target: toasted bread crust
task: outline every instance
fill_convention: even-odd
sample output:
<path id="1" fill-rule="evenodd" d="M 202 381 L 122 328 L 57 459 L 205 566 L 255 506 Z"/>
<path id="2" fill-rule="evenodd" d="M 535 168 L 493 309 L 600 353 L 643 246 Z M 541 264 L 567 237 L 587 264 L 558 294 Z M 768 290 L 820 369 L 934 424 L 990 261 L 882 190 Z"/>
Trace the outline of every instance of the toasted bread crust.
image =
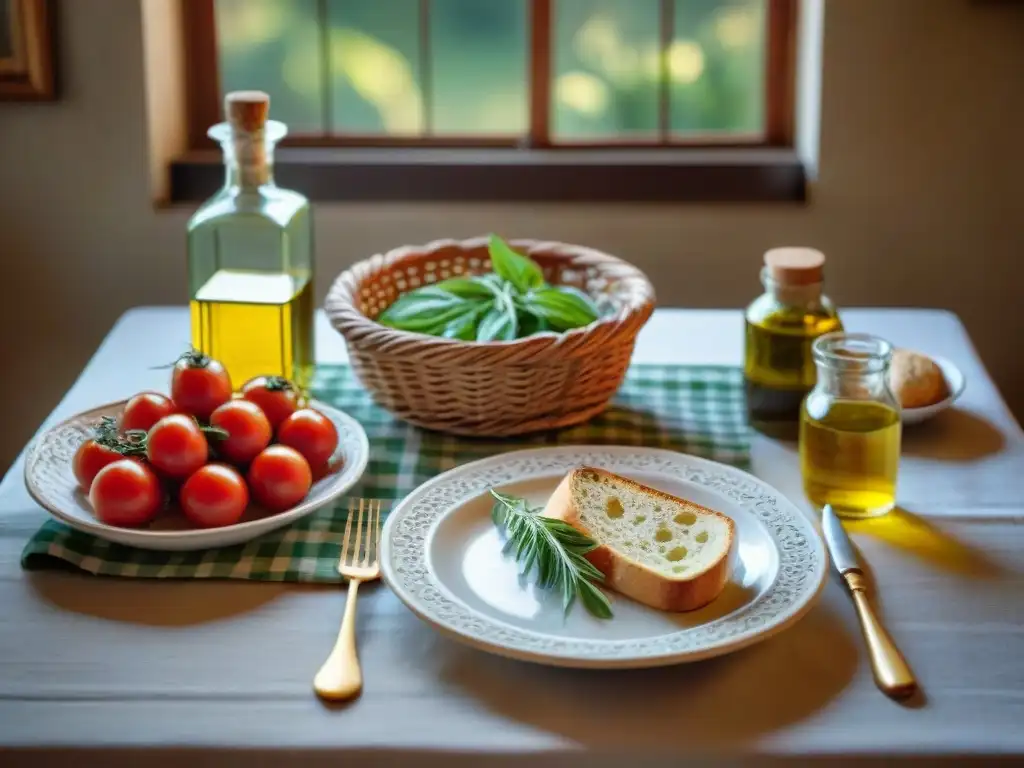
<path id="1" fill-rule="evenodd" d="M 592 532 L 582 523 L 574 492 L 585 472 L 616 481 L 631 488 L 640 495 L 658 498 L 681 505 L 701 514 L 716 516 L 724 522 L 728 532 L 728 541 L 723 556 L 703 570 L 678 579 L 665 576 L 615 550 L 612 546 L 602 543 L 587 555 L 588 560 L 605 575 L 606 586 L 641 603 L 660 610 L 679 612 L 695 610 L 708 604 L 720 594 L 728 579 L 729 556 L 735 541 L 735 523 L 731 518 L 719 512 L 646 486 L 602 469 L 584 466 L 571 471 L 565 476 L 549 499 L 542 514 L 565 522 L 585 534 L 592 537 Z"/>

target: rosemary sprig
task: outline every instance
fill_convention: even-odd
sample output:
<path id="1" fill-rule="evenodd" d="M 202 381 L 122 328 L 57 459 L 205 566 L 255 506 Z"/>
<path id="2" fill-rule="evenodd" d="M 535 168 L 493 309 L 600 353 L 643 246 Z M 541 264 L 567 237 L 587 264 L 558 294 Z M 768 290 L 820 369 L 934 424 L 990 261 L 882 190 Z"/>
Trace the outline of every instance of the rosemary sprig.
<path id="1" fill-rule="evenodd" d="M 490 493 L 496 500 L 492 510 L 492 518 L 496 525 L 504 529 L 507 539 L 504 552 L 513 551 L 516 559 L 522 566 L 522 573 L 527 574 L 535 565 L 537 570 L 537 585 L 544 589 L 557 589 L 562 599 L 563 609 L 567 614 L 577 597 L 591 614 L 598 618 L 607 619 L 612 617 L 611 607 L 606 595 L 595 585 L 604 582 L 604 575 L 584 556 L 597 547 L 597 543 L 565 522 L 541 516 L 538 509 L 530 509 L 524 499 L 500 493 L 492 489 Z"/>

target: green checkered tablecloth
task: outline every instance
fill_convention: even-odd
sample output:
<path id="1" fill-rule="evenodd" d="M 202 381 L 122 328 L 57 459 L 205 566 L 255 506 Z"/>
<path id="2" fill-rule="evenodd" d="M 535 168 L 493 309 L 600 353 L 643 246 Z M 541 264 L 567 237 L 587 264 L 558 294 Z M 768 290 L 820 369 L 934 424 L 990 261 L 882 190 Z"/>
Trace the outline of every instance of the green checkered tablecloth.
<path id="1" fill-rule="evenodd" d="M 371 455 L 365 474 L 348 496 L 383 499 L 386 508 L 435 475 L 475 459 L 523 448 L 563 444 L 626 445 L 666 448 L 745 467 L 749 460 L 749 436 L 744 414 L 741 370 L 714 366 L 633 365 L 609 409 L 584 425 L 513 439 L 470 439 L 423 430 L 397 420 L 373 402 L 347 366 L 320 366 L 313 389 L 316 397 L 350 414 L 362 424 L 369 438 Z M 336 566 L 348 503 L 344 498 L 294 524 L 241 545 L 193 552 L 156 552 L 114 544 L 74 530 L 61 523 L 49 520 L 28 542 L 21 556 L 25 569 L 68 568 L 102 575 L 150 578 L 226 578 L 270 581 L 339 582 Z"/>

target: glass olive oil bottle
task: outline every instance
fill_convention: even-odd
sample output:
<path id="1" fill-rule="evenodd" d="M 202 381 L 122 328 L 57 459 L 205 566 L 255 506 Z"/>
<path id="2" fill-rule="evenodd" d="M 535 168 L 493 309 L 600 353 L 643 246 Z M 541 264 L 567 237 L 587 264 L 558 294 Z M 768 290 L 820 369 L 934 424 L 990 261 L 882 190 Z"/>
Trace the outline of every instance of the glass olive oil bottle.
<path id="1" fill-rule="evenodd" d="M 843 328 L 836 309 L 822 291 L 824 256 L 820 251 L 806 248 L 776 248 L 765 253 L 761 280 L 766 291 L 749 305 L 745 314 L 745 340 L 744 371 L 747 417 L 752 427 L 773 437 L 797 439 L 801 402 L 816 383 L 816 370 L 811 351 L 813 341 L 821 335 Z"/>
<path id="2" fill-rule="evenodd" d="M 810 501 L 819 507 L 830 503 L 837 515 L 848 517 L 872 517 L 888 513 L 895 506 L 897 475 L 901 445 L 900 406 L 888 383 L 888 369 L 892 348 L 885 340 L 865 334 L 832 333 L 819 338 L 812 347 L 818 371 L 818 382 L 803 403 L 800 424 L 799 450 L 804 489 Z"/>
<path id="3" fill-rule="evenodd" d="M 213 126 L 208 134 L 222 145 L 226 173 L 224 187 L 197 210 L 188 223 L 188 265 L 193 346 L 225 364 L 236 388 L 252 377 L 265 374 L 283 376 L 305 387 L 311 378 L 313 365 L 314 272 L 312 219 L 309 201 L 301 194 L 276 186 L 272 174 L 274 145 L 287 133 L 284 124 L 267 119 L 270 99 L 264 92 L 230 92 L 225 99 L 227 121 Z"/>

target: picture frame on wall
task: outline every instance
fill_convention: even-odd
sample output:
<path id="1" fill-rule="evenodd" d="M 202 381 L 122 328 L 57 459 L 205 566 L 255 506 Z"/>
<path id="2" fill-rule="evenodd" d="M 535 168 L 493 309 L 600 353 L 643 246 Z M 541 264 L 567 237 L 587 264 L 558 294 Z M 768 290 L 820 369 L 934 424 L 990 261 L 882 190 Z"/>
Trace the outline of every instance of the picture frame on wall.
<path id="1" fill-rule="evenodd" d="M 53 29 L 53 13 L 52 0 L 0 0 L 0 101 L 28 101 L 51 100 L 56 98 Z"/>

